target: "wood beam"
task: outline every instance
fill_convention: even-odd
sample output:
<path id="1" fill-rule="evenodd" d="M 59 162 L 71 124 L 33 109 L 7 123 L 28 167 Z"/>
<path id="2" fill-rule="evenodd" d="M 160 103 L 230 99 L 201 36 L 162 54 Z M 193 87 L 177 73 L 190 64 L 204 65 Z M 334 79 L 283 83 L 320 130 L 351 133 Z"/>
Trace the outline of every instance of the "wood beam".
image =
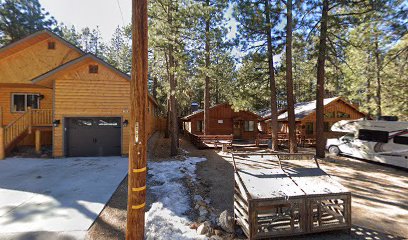
<path id="1" fill-rule="evenodd" d="M 146 190 L 147 135 L 146 128 L 147 93 L 148 55 L 148 35 L 147 0 L 132 0 L 132 31 L 133 35 L 132 40 L 132 66 L 131 79 L 130 102 L 130 127 L 129 156 L 128 189 L 127 229 L 126 236 L 126 240 L 140 240 L 144 239 L 145 212 Z"/>
<path id="2" fill-rule="evenodd" d="M 1 125 L 0 127 L 0 160 L 6 159 L 5 158 L 5 144 L 4 133 L 4 129 Z"/>
<path id="3" fill-rule="evenodd" d="M 38 129 L 36 129 L 35 132 L 35 152 L 38 154 L 42 153 L 41 152 L 41 131 Z"/>

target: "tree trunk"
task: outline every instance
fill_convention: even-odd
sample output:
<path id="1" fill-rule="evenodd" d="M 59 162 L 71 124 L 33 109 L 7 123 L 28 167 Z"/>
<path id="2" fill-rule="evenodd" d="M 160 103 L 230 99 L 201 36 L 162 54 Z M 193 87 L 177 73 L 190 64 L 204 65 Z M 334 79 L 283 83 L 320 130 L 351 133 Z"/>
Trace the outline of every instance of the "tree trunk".
<path id="1" fill-rule="evenodd" d="M 366 98 L 367 110 L 368 116 L 366 117 L 371 118 L 372 113 L 371 106 L 371 76 L 372 76 L 371 74 L 370 67 L 369 67 L 372 61 L 371 56 L 371 54 L 369 54 L 368 58 L 367 56 L 367 61 L 366 65 L 367 65 L 366 69 L 367 81 Z"/>
<path id="2" fill-rule="evenodd" d="M 292 0 L 287 0 L 287 17 L 286 40 L 286 77 L 287 99 L 288 116 L 289 138 L 289 153 L 293 153 L 297 152 L 296 127 L 295 119 L 294 104 L 293 86 L 292 67 Z"/>
<path id="3" fill-rule="evenodd" d="M 169 138 L 170 126 L 170 98 L 168 98 L 167 101 L 167 112 L 166 117 L 167 115 L 166 122 L 165 130 L 164 134 L 164 138 Z"/>
<path id="4" fill-rule="evenodd" d="M 152 95 L 155 100 L 157 99 L 157 92 L 158 82 L 157 77 L 153 77 L 152 91 Z"/>
<path id="5" fill-rule="evenodd" d="M 376 95 L 377 113 L 376 112 L 377 117 L 380 117 L 382 115 L 381 100 L 381 72 L 380 74 L 381 66 L 381 62 L 379 48 L 378 44 L 378 40 L 376 37 L 375 44 L 375 49 L 376 67 L 376 78 L 377 82 L 376 91 Z"/>
<path id="6" fill-rule="evenodd" d="M 210 78 L 207 71 L 209 70 L 210 64 L 210 16 L 206 16 L 208 17 L 205 22 L 205 68 L 206 66 L 205 80 L 204 101 L 204 135 L 208 135 L 210 130 L 210 115 L 209 111 L 210 105 Z M 210 7 L 210 1 L 206 0 L 206 7 Z"/>
<path id="7" fill-rule="evenodd" d="M 170 129 L 170 136 L 171 144 L 170 155 L 175 157 L 178 153 L 178 127 L 177 120 L 176 97 L 176 90 L 175 69 L 174 50 L 173 46 L 174 42 L 172 38 L 169 47 L 169 64 L 170 74 L 169 78 L 170 92 Z M 171 28 L 173 21 L 172 17 L 173 9 L 171 3 L 170 3 L 168 15 L 168 21 Z"/>
<path id="8" fill-rule="evenodd" d="M 129 148 L 128 194 L 127 224 L 126 239 L 130 240 L 137 239 L 144 239 L 146 188 L 147 136 L 146 124 L 148 89 L 147 85 L 148 73 L 148 28 L 147 5 L 147 0 L 132 0 L 132 30 L 133 34 L 132 41 L 132 65 L 130 91 L 130 123 L 129 129 L 130 133 Z"/>
<path id="9" fill-rule="evenodd" d="M 264 0 L 265 5 L 266 25 L 267 45 L 268 67 L 269 78 L 270 90 L 271 114 L 271 134 L 272 140 L 271 151 L 278 151 L 278 143 L 277 139 L 278 135 L 277 107 L 276 94 L 276 89 L 274 69 L 273 60 L 272 38 L 271 35 L 271 26 L 270 13 L 269 0 Z"/>
<path id="10" fill-rule="evenodd" d="M 321 21 L 320 38 L 318 53 L 317 70 L 317 75 L 316 98 L 316 155 L 321 158 L 325 158 L 325 147 L 326 141 L 324 135 L 324 95 L 325 73 L 326 48 L 327 34 L 328 16 L 329 4 L 329 0 L 323 0 L 323 5 Z"/>

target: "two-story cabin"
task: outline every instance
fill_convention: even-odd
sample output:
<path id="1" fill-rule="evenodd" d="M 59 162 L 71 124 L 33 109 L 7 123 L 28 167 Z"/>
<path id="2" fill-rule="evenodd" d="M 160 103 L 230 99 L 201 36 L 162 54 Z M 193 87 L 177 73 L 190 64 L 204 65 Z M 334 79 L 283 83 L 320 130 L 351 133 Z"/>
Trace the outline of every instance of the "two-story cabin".
<path id="1" fill-rule="evenodd" d="M 0 159 L 4 158 L 6 153 L 10 151 L 17 145 L 35 145 L 36 151 L 40 151 L 42 145 L 52 145 L 53 157 L 74 156 L 97 156 L 126 155 L 128 151 L 128 145 L 129 137 L 128 128 L 130 100 L 130 77 L 93 55 L 87 54 L 50 31 L 44 30 L 31 35 L 0 49 Z M 149 95 L 147 120 L 149 136 L 156 130 L 157 102 Z"/>

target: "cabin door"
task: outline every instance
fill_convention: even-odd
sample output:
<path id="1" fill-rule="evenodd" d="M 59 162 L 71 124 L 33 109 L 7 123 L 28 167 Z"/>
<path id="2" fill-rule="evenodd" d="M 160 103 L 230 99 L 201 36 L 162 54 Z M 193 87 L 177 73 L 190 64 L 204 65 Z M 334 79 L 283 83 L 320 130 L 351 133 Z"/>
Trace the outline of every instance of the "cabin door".
<path id="1" fill-rule="evenodd" d="M 243 125 L 243 121 L 234 121 L 233 126 L 233 135 L 234 139 L 241 139 L 242 137 Z"/>

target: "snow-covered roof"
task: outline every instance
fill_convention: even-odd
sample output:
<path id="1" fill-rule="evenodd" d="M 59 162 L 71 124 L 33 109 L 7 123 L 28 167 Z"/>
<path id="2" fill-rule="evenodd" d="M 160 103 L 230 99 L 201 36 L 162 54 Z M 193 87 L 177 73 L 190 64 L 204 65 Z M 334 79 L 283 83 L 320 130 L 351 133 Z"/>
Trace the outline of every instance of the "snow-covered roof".
<path id="1" fill-rule="evenodd" d="M 195 111 L 188 115 L 183 117 L 182 119 L 188 119 L 193 116 L 199 113 L 205 111 L 203 109 L 199 109 Z"/>
<path id="2" fill-rule="evenodd" d="M 316 110 L 316 100 L 308 102 L 303 102 L 295 104 L 295 119 L 298 120 L 302 119 L 310 114 Z M 340 98 L 338 97 L 334 97 L 332 98 L 328 98 L 324 99 L 324 106 L 325 106 L 334 101 Z M 286 110 L 285 112 L 281 114 L 278 116 L 278 120 L 287 120 L 288 116 L 288 112 Z"/>

